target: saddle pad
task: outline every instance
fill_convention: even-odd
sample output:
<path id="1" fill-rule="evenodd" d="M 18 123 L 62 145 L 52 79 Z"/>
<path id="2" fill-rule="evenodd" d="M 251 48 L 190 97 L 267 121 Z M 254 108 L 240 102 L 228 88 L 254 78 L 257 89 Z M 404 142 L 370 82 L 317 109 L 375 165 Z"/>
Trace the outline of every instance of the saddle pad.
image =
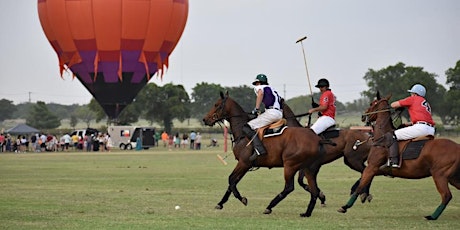
<path id="1" fill-rule="evenodd" d="M 422 149 L 423 149 L 424 145 L 428 140 L 423 140 L 419 141 L 413 141 L 409 142 L 402 155 L 402 158 L 405 160 L 415 159 L 419 156 Z"/>
<path id="2" fill-rule="evenodd" d="M 269 137 L 281 135 L 288 126 L 282 126 L 284 127 L 280 127 L 275 129 L 267 129 L 265 132 L 263 137 L 266 138 L 264 137 Z"/>

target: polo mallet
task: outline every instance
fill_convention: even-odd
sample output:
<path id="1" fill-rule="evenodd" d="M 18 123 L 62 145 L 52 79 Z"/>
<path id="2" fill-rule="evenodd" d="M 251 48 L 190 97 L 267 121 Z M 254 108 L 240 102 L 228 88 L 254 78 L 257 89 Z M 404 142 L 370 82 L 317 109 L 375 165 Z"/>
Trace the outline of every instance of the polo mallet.
<path id="1" fill-rule="evenodd" d="M 307 37 L 306 35 L 305 37 L 303 37 L 297 40 L 296 43 L 299 43 L 300 42 L 302 49 L 302 50 L 304 61 L 306 72 L 308 82 L 309 86 L 310 93 L 313 97 L 312 89 L 310 81 L 308 69 L 307 64 L 306 57 L 304 49 L 303 43 L 302 41 L 308 38 Z M 313 98 L 312 99 L 313 101 Z"/>
<path id="2" fill-rule="evenodd" d="M 312 102 L 312 105 L 315 104 L 313 97 L 312 89 L 309 75 L 307 63 L 306 57 L 303 44 L 303 40 L 307 39 L 307 36 L 304 36 L 296 41 L 296 43 L 298 43 L 300 42 L 302 49 L 302 50 L 304 61 L 306 71 L 307 79 L 309 86 L 310 93 Z M 310 126 L 311 120 L 311 114 L 309 114 L 308 125 L 309 126 Z"/>
<path id="3" fill-rule="evenodd" d="M 227 165 L 227 162 L 225 160 L 228 156 L 228 154 L 223 157 L 218 154 L 217 153 L 217 158 L 220 160 L 223 165 Z"/>

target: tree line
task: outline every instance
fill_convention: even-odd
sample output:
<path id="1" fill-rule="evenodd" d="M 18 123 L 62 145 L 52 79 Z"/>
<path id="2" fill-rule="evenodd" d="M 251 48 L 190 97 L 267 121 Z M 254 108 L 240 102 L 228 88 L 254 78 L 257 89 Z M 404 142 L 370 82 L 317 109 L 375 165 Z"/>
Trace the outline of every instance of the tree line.
<path id="1" fill-rule="evenodd" d="M 183 86 L 170 83 L 161 87 L 153 83 L 147 84 L 139 93 L 130 105 L 121 112 L 117 120 L 107 122 L 120 125 L 127 125 L 135 123 L 140 119 L 144 119 L 152 123 L 156 122 L 163 125 L 164 129 L 168 131 L 172 129 L 174 119 L 181 121 L 191 118 L 201 119 L 217 100 L 221 91 L 228 91 L 233 98 L 247 111 L 251 111 L 255 103 L 255 96 L 252 87 L 244 85 L 236 87 L 226 87 L 213 83 L 201 82 L 194 87 L 189 95 Z M 444 124 L 458 126 L 460 110 L 460 59 L 455 66 L 445 71 L 447 89 L 436 80 L 438 75 L 424 71 L 422 67 L 407 66 L 401 62 L 379 70 L 368 69 L 363 78 L 369 88 L 361 93 L 361 98 L 344 104 L 338 101 L 336 106 L 338 113 L 361 112 L 365 110 L 373 99 L 378 91 L 383 95 L 391 94 L 394 101 L 408 96 L 407 90 L 414 84 L 419 83 L 423 84 L 427 89 L 426 97 L 432 107 L 434 115 L 439 116 Z M 93 121 L 98 122 L 107 118 L 103 110 L 93 98 L 87 105 L 61 105 L 53 103 L 47 104 L 41 101 L 34 103 L 25 103 L 14 105 L 12 101 L 5 99 L 0 99 L 0 123 L 7 119 L 18 118 L 26 119 L 27 124 L 40 129 L 54 129 L 60 126 L 61 119 L 68 119 L 73 127 L 80 121 L 85 122 L 89 128 Z M 304 113 L 308 110 L 311 97 L 318 101 L 320 94 L 316 93 L 308 95 L 291 98 L 286 101 L 296 114 Z M 405 116 L 409 116 L 406 111 Z"/>

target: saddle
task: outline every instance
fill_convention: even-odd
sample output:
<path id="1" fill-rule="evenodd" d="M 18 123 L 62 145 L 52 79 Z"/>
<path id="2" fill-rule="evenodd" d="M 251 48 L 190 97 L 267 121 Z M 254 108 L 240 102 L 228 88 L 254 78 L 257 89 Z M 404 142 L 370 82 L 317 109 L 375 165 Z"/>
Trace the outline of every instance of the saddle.
<path id="1" fill-rule="evenodd" d="M 336 128 L 336 125 L 329 126 L 326 130 L 319 134 L 318 135 L 323 139 L 328 139 L 335 138 L 339 136 L 339 133 L 340 129 Z"/>
<path id="2" fill-rule="evenodd" d="M 418 157 L 426 142 L 434 139 L 434 135 L 426 135 L 428 136 L 423 136 L 417 137 L 413 139 L 402 141 L 399 142 L 399 146 L 402 146 L 402 150 L 400 152 L 400 158 L 403 160 L 407 160 L 414 159 L 418 158 Z"/>
<path id="3" fill-rule="evenodd" d="M 261 140 L 265 137 L 267 137 L 281 135 L 285 128 L 287 128 L 287 120 L 283 118 L 273 123 L 266 126 L 264 126 L 258 129 L 257 131 L 259 139 Z"/>

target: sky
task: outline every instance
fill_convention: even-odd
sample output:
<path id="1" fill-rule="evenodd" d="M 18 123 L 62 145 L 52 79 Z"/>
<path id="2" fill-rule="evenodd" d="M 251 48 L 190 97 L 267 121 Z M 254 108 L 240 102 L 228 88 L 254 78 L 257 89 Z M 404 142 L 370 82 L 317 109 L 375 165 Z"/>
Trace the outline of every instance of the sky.
<path id="1" fill-rule="evenodd" d="M 383 1 L 369 0 L 284 0 L 189 0 L 189 15 L 185 30 L 169 61 L 169 67 L 162 79 L 156 76 L 150 80 L 160 86 L 168 83 L 182 84 L 190 95 L 196 84 L 204 82 L 216 84 L 226 87 L 249 86 L 257 74 L 262 73 L 267 75 L 269 83 L 286 99 L 318 92 L 314 86 L 320 78 L 328 78 L 331 88 L 340 102 L 351 102 L 361 97 L 360 93 L 368 88 L 362 76 L 370 69 L 379 70 L 401 62 L 409 66 L 423 67 L 426 72 L 437 74 L 437 83 L 445 85 L 445 70 L 453 68 L 460 57 L 460 0 L 387 0 Z M 77 79 L 68 74 L 60 76 L 57 56 L 46 38 L 39 21 L 36 0 L 0 0 L 0 99 L 7 99 L 16 104 L 28 101 L 65 104 L 88 104 L 92 96 Z M 301 44 L 295 42 L 305 36 L 309 37 L 302 42 L 308 68 L 308 79 Z M 313 88 L 310 92 L 309 82 Z"/>

